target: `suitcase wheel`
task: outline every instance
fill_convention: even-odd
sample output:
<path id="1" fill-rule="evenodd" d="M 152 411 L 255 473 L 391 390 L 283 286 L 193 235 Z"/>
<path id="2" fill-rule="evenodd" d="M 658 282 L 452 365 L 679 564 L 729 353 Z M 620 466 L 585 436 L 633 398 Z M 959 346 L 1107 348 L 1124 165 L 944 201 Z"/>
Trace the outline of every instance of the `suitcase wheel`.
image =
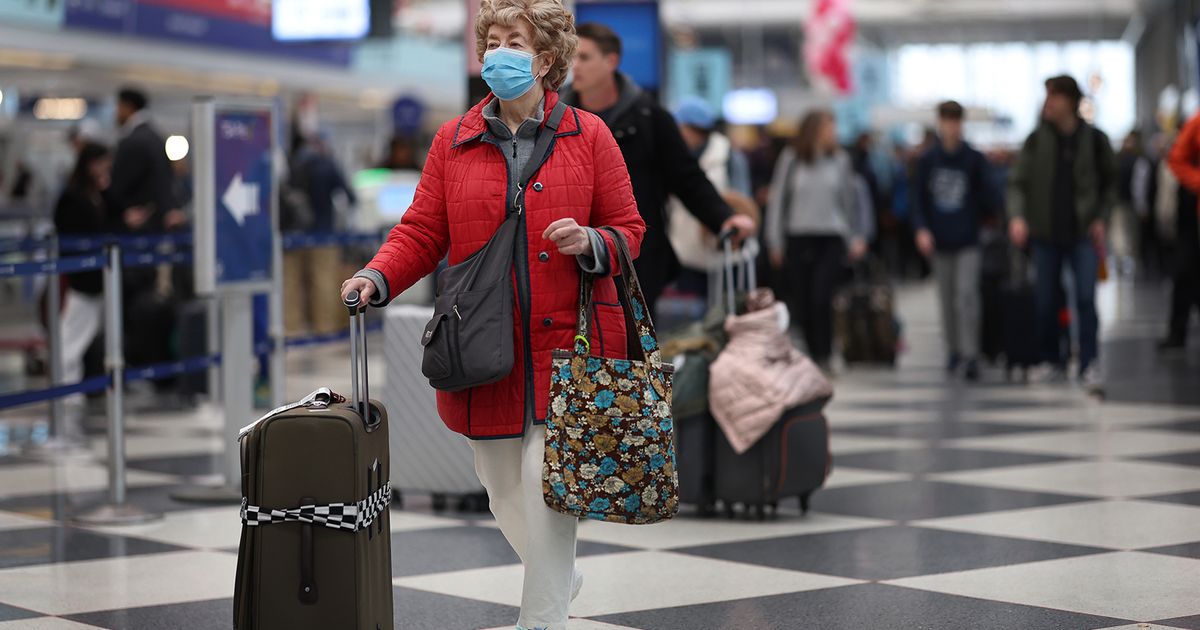
<path id="1" fill-rule="evenodd" d="M 432 509 L 437 512 L 441 512 L 446 510 L 448 501 L 446 495 L 442 494 L 434 494 L 431 496 L 432 502 Z"/>
<path id="2" fill-rule="evenodd" d="M 393 488 L 392 493 L 392 507 L 396 509 L 403 509 L 404 505 L 404 500 L 403 493 L 399 489 Z"/>
<path id="3" fill-rule="evenodd" d="M 802 515 L 807 515 L 809 511 L 812 493 L 809 492 L 804 494 L 799 497 L 799 501 Z"/>

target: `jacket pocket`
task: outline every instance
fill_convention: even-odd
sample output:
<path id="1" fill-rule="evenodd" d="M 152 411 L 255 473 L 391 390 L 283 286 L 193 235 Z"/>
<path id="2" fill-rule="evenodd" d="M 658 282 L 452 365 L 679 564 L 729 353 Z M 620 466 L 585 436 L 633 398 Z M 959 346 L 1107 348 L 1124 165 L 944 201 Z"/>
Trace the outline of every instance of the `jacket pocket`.
<path id="1" fill-rule="evenodd" d="M 421 368 L 423 376 L 430 380 L 443 379 L 452 376 L 453 372 L 452 353 L 449 343 L 452 335 L 451 326 L 447 319 L 447 312 L 435 312 L 434 316 L 427 325 L 420 342 L 424 349 Z"/>

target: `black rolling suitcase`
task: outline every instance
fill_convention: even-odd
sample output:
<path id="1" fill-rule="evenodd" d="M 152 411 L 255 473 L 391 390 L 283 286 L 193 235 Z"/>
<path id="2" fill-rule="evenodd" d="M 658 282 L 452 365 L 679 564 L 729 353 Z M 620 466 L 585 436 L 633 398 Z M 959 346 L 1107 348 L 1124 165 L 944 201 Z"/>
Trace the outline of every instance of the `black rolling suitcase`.
<path id="1" fill-rule="evenodd" d="M 837 295 L 834 300 L 835 328 L 841 341 L 843 357 L 848 364 L 859 363 L 893 366 L 896 362 L 899 336 L 898 323 L 895 315 L 893 290 L 884 274 L 872 269 L 867 265 L 858 265 L 855 271 L 855 277 L 850 287 Z"/>
<path id="2" fill-rule="evenodd" d="M 823 485 L 833 465 L 830 453 L 828 423 L 818 404 L 787 411 L 770 431 L 745 453 L 738 455 L 726 439 L 717 439 L 716 449 L 715 497 L 724 503 L 728 515 L 734 516 L 734 506 L 740 504 L 760 520 L 783 499 L 795 497 L 799 499 L 802 512 L 807 513 L 812 494 Z"/>
<path id="3" fill-rule="evenodd" d="M 393 630 L 393 600 L 389 514 L 390 495 L 387 412 L 380 403 L 368 399 L 365 323 L 355 295 L 351 325 L 353 403 L 323 388 L 299 402 L 272 411 L 240 432 L 242 468 L 242 533 L 235 586 L 234 627 L 240 630 Z"/>
<path id="4" fill-rule="evenodd" d="M 703 335 L 711 338 L 712 346 L 709 350 L 695 350 L 685 353 L 677 359 L 673 403 L 675 430 L 676 469 L 679 479 L 679 498 L 682 503 L 696 505 L 698 516 L 711 516 L 715 511 L 714 491 L 717 443 L 725 441 L 716 422 L 708 410 L 708 369 L 725 339 L 720 326 L 725 314 L 736 310 L 739 296 L 754 290 L 757 285 L 756 261 L 759 248 L 756 240 L 750 239 L 735 256 L 728 233 L 720 236 L 724 254 L 724 265 L 709 272 L 708 309 L 703 326 L 692 326 L 692 335 Z"/>
<path id="5" fill-rule="evenodd" d="M 1003 308 L 1003 292 L 1009 276 L 1009 244 L 1002 236 L 993 236 L 990 240 L 986 240 L 982 248 L 982 266 L 980 287 L 981 311 L 981 331 L 980 348 L 982 356 L 990 362 L 996 363 L 1004 353 L 1003 320 L 1001 316 Z"/>
<path id="6" fill-rule="evenodd" d="M 176 344 L 179 357 L 183 359 L 202 357 L 208 355 L 208 304 L 201 300 L 193 300 L 180 306 L 176 331 Z M 195 404 L 200 396 L 208 395 L 208 370 L 180 374 L 177 382 L 179 393 L 188 403 Z"/>
<path id="7" fill-rule="evenodd" d="M 1021 380 L 1027 380 L 1029 368 L 1039 363 L 1041 359 L 1039 346 L 1035 291 L 1028 274 L 1028 266 L 1025 253 L 1015 249 L 1012 254 L 1012 272 L 1008 282 L 1001 293 L 1001 314 L 1004 352 L 1006 365 L 1006 377 L 1011 380 L 1015 370 L 1021 370 Z"/>

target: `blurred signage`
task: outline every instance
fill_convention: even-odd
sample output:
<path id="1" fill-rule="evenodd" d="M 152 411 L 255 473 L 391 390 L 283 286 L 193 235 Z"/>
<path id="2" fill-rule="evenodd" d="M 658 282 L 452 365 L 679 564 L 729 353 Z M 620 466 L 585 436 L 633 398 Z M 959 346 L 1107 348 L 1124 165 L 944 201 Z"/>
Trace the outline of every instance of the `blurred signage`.
<path id="1" fill-rule="evenodd" d="M 426 108 L 423 102 L 411 96 L 404 96 L 397 99 L 392 105 L 392 117 L 395 134 L 406 135 L 414 135 L 421 130 L 425 114 Z"/>
<path id="2" fill-rule="evenodd" d="M 337 65 L 349 65 L 352 47 L 341 42 L 285 43 L 277 42 L 272 35 L 270 0 L 66 0 L 64 24 L 68 27 L 224 48 L 253 53 L 297 58 Z"/>
<path id="3" fill-rule="evenodd" d="M 272 32 L 276 40 L 285 41 L 348 40 L 361 39 L 367 35 L 371 26 L 369 0 L 273 0 L 272 17 Z"/>
<path id="4" fill-rule="evenodd" d="M 714 111 L 721 111 L 725 95 L 732 89 L 732 55 L 727 50 L 718 48 L 675 51 L 670 56 L 670 103 L 674 105 L 679 103 L 685 98 L 691 96 L 699 97 L 708 102 Z"/>
<path id="5" fill-rule="evenodd" d="M 62 0 L 0 0 L 0 22 L 11 22 L 36 25 L 57 26 L 61 25 L 64 13 Z"/>
<path id="6" fill-rule="evenodd" d="M 594 22 L 603 24 L 611 28 L 621 37 L 623 52 L 620 70 L 628 75 L 642 88 L 657 91 L 661 85 L 661 67 L 664 49 L 662 27 L 659 16 L 659 3 L 655 1 L 630 0 L 620 1 L 578 2 L 575 8 L 576 24 Z"/>
<path id="7" fill-rule="evenodd" d="M 746 89 L 729 92 L 724 98 L 722 110 L 725 118 L 730 124 L 751 125 L 766 125 L 775 121 L 778 116 L 778 100 L 776 95 L 771 89 Z"/>
<path id="8" fill-rule="evenodd" d="M 275 147 L 273 129 L 274 108 L 269 104 L 204 101 L 196 105 L 193 119 L 196 148 L 196 204 L 195 265 L 197 290 L 205 294 L 220 290 L 258 290 L 269 288 L 277 229 L 274 214 L 275 185 L 272 164 Z"/>

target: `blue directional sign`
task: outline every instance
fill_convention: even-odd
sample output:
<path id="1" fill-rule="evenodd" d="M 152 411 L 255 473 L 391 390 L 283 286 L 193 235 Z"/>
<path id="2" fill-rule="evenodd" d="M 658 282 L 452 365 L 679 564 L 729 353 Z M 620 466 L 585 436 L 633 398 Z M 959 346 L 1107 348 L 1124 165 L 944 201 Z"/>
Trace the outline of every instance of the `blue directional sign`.
<path id="1" fill-rule="evenodd" d="M 273 124 L 273 108 L 270 102 L 258 107 L 205 102 L 196 106 L 196 132 L 196 287 L 206 293 L 228 290 L 266 290 L 272 278 L 275 242 L 278 237 L 273 212 L 275 186 L 272 166 L 274 151 Z"/>

